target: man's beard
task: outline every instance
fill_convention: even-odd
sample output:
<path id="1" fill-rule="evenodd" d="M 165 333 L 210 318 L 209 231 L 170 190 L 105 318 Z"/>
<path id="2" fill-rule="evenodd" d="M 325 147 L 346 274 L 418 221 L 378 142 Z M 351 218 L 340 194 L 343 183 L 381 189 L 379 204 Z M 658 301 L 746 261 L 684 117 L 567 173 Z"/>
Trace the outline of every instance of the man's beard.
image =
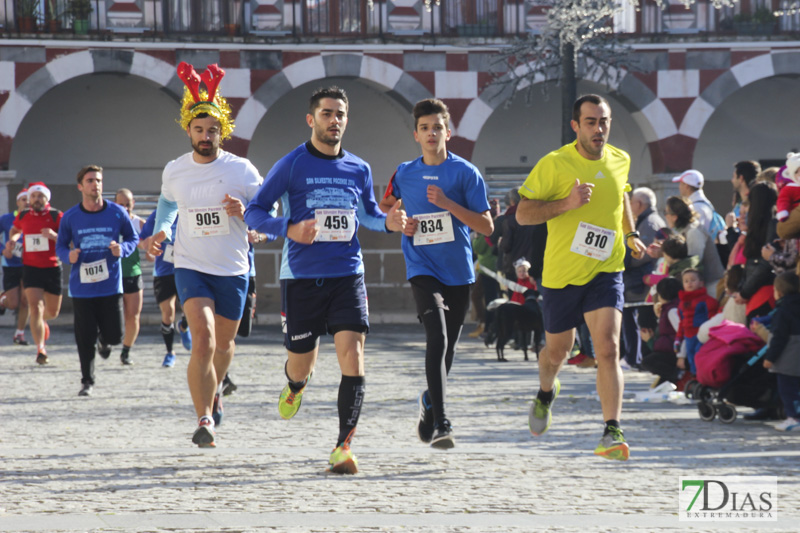
<path id="1" fill-rule="evenodd" d="M 31 207 L 34 211 L 39 212 L 43 211 L 46 205 L 46 203 L 44 202 L 40 202 L 36 201 L 38 202 L 32 202 Z"/>
<path id="2" fill-rule="evenodd" d="M 335 146 L 341 142 L 342 134 L 342 129 L 339 130 L 339 138 L 337 139 L 327 134 L 327 129 L 317 127 L 315 130 L 315 136 L 318 141 L 324 144 L 331 146 Z"/>
<path id="3" fill-rule="evenodd" d="M 207 143 L 210 145 L 207 147 L 201 147 L 199 142 L 196 144 L 192 143 L 192 146 L 195 152 L 202 156 L 210 156 L 216 153 L 216 147 L 211 143 Z"/>

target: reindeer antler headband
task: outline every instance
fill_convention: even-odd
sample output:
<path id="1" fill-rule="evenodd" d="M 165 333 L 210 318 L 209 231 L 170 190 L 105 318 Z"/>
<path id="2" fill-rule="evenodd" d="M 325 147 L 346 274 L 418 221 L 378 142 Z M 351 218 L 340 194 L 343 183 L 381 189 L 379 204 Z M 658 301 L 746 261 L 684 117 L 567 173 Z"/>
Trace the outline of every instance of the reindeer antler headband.
<path id="1" fill-rule="evenodd" d="M 230 137 L 234 128 L 230 107 L 225 99 L 218 92 L 219 85 L 226 72 L 215 64 L 209 65 L 202 74 L 198 75 L 193 66 L 185 62 L 181 62 L 178 66 L 177 71 L 179 77 L 185 85 L 181 108 L 181 114 L 179 122 L 182 129 L 186 130 L 193 119 L 202 114 L 207 114 L 219 120 L 221 127 L 221 139 L 226 139 Z M 201 82 L 206 85 L 207 91 L 200 88 Z"/>

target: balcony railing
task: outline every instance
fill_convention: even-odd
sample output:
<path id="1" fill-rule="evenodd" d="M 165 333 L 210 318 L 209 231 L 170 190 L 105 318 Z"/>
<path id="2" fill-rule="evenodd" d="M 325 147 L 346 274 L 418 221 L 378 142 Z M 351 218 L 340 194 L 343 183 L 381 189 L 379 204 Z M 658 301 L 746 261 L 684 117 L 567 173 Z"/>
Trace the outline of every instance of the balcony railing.
<path id="1" fill-rule="evenodd" d="M 60 35 L 87 32 L 91 35 L 137 34 L 166 39 L 199 39 L 229 36 L 252 40 L 290 36 L 296 39 L 326 39 L 353 40 L 379 38 L 405 38 L 419 36 L 474 39 L 520 35 L 539 32 L 546 20 L 546 7 L 536 0 L 442 0 L 428 12 L 423 1 L 405 0 L 374 0 L 374 9 L 367 8 L 367 0 L 87 0 L 92 8 L 87 22 L 82 22 L 70 13 L 71 0 L 0 0 L 0 30 L 6 37 Z M 790 33 L 800 31 L 800 15 L 775 18 L 770 14 L 791 4 L 793 0 L 752 0 L 719 10 L 713 8 L 707 0 L 701 0 L 687 9 L 680 0 L 670 0 L 661 8 L 652 0 L 642 0 L 641 9 L 637 11 L 625 0 L 620 0 L 623 9 L 613 20 L 615 32 L 638 35 L 712 33 L 736 35 Z"/>

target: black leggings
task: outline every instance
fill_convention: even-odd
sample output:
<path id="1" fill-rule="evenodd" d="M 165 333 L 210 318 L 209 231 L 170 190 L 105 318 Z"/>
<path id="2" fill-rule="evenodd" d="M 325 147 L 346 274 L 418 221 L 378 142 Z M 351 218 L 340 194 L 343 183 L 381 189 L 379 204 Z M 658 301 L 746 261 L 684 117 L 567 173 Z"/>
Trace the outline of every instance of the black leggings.
<path id="1" fill-rule="evenodd" d="M 425 367 L 428 389 L 432 405 L 435 425 L 445 419 L 445 404 L 447 375 L 453 363 L 456 348 L 469 304 L 469 285 L 451 286 L 444 285 L 437 279 L 431 276 L 416 276 L 410 280 L 419 318 L 426 332 L 426 348 Z"/>
<path id="2" fill-rule="evenodd" d="M 96 345 L 99 331 L 105 345 L 117 345 L 122 341 L 123 329 L 123 294 L 102 297 L 88 298 L 73 298 L 74 320 L 74 332 L 81 366 L 82 384 L 94 385 L 94 366 Z"/>

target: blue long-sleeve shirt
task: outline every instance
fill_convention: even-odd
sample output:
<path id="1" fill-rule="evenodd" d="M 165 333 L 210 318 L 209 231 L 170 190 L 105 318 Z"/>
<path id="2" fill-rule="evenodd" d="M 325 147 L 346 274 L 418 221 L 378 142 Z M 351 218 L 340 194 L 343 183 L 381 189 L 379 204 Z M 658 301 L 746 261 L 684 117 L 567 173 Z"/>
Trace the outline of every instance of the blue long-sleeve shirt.
<path id="1" fill-rule="evenodd" d="M 286 237 L 288 225 L 316 217 L 322 231 L 328 234 L 308 246 L 285 238 L 280 275 L 280 279 L 309 279 L 346 276 L 363 273 L 362 253 L 356 233 L 360 224 L 374 231 L 386 232 L 386 215 L 380 211 L 374 196 L 371 169 L 361 158 L 342 150 L 338 156 L 325 156 L 308 142 L 299 146 L 276 163 L 266 177 L 255 198 L 248 204 L 245 214 L 245 223 L 259 232 Z M 277 217 L 272 211 L 273 205 L 278 199 L 282 202 L 283 217 Z"/>
<path id="2" fill-rule="evenodd" d="M 70 244 L 81 251 L 77 262 L 71 265 L 69 284 L 69 295 L 74 298 L 88 298 L 108 296 L 122 293 L 121 257 L 127 257 L 134 251 L 139 240 L 139 236 L 126 210 L 113 202 L 105 201 L 101 211 L 92 212 L 85 210 L 80 203 L 64 213 L 58 233 L 56 244 L 56 253 L 63 263 L 69 264 Z M 121 247 L 121 256 L 116 258 L 109 248 L 111 241 L 117 241 Z"/>

